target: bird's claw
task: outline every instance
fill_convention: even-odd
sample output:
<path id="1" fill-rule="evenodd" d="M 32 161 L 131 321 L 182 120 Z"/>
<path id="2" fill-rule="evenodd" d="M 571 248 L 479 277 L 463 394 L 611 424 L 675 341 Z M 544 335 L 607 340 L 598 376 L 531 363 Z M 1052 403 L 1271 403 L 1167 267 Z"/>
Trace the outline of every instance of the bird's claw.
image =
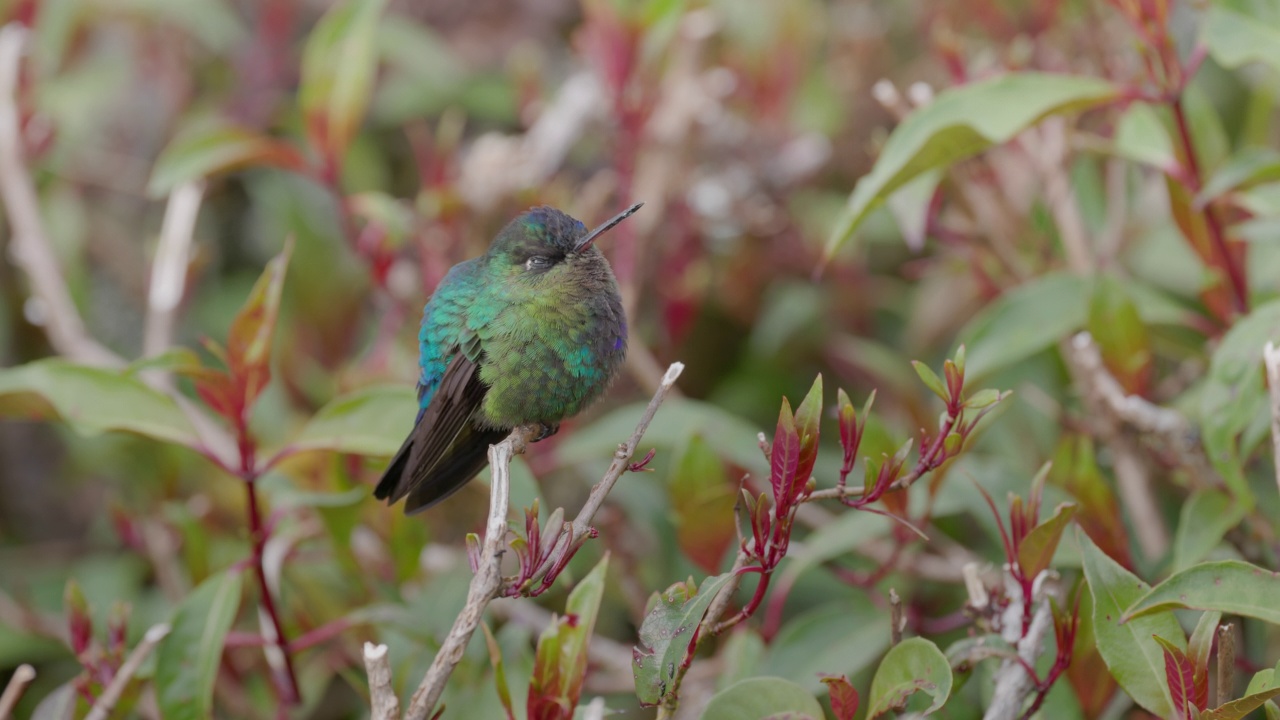
<path id="1" fill-rule="evenodd" d="M 548 424 L 546 423 L 539 423 L 539 432 L 537 436 L 533 438 L 533 442 L 539 442 L 554 435 L 559 431 L 560 425 L 559 423 Z"/>

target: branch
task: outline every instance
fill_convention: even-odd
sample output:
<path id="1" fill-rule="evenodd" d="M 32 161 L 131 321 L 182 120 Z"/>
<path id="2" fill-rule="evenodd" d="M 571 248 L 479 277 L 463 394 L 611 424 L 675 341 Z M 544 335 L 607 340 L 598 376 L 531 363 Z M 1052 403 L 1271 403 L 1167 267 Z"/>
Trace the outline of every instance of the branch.
<path id="1" fill-rule="evenodd" d="M 1021 584 L 1006 571 L 1005 584 L 1010 603 L 1003 615 L 1004 622 L 1001 634 L 1016 647 L 1018 658 L 1004 660 L 996 674 L 994 695 L 983 720 L 1014 720 L 1018 717 L 1027 698 L 1038 681 L 1026 670 L 1033 667 L 1042 649 L 1045 637 L 1053 626 L 1050 597 L 1054 594 L 1051 571 L 1045 570 L 1034 581 L 1031 599 L 1024 596 Z M 1024 630 L 1021 625 L 1024 603 L 1035 603 L 1036 607 L 1029 626 Z"/>
<path id="2" fill-rule="evenodd" d="M 1217 680 L 1216 705 L 1221 706 L 1231 701 L 1234 697 L 1235 639 L 1231 622 L 1218 627 L 1217 632 L 1218 637 L 1217 658 Z"/>
<path id="3" fill-rule="evenodd" d="M 68 291 L 41 217 L 37 195 L 23 159 L 20 115 L 18 105 L 20 66 L 28 31 L 15 21 L 0 29 L 0 198 L 3 202 L 12 234 L 12 258 L 29 276 L 33 297 L 41 304 L 40 323 L 44 325 L 49 341 L 59 353 L 77 361 L 95 365 L 118 366 L 123 364 L 122 359 L 90 337 Z"/>
<path id="4" fill-rule="evenodd" d="M 418 688 L 413 695 L 405 716 L 405 720 L 425 720 L 436 705 L 449 677 L 460 660 L 470 638 L 478 626 L 488 603 L 496 596 L 501 585 L 501 557 L 506 548 L 507 520 L 509 504 L 509 465 L 514 455 L 522 453 L 533 436 L 533 429 L 527 426 L 514 429 L 506 439 L 488 449 L 488 458 L 492 473 L 489 511 L 479 564 L 470 584 L 465 604 Z"/>
<path id="5" fill-rule="evenodd" d="M 170 195 L 163 221 L 157 248 L 151 270 L 143 348 L 143 357 L 159 354 L 171 345 L 177 308 L 184 294 L 189 253 L 204 190 L 204 183 L 197 181 L 180 184 Z"/>
<path id="6" fill-rule="evenodd" d="M 607 496 L 621 476 L 629 470 L 631 460 L 643 436 L 656 413 L 684 369 L 684 364 L 677 362 L 670 365 L 660 382 L 653 396 L 631 436 L 625 443 L 620 445 L 614 455 L 614 460 L 603 477 L 592 489 L 585 504 L 572 522 L 570 530 L 562 540 L 571 547 L 585 540 L 591 531 L 591 523 Z"/>
<path id="7" fill-rule="evenodd" d="M 15 264 L 28 275 L 32 297 L 41 307 L 41 319 L 50 343 L 58 353 L 80 363 L 106 367 L 122 367 L 126 361 L 101 344 L 89 334 L 73 302 L 40 214 L 38 198 L 23 159 L 20 117 L 17 98 L 21 56 L 28 31 L 15 22 L 0 28 L 0 198 L 6 213 L 12 236 L 11 254 Z M 234 455 L 234 443 L 228 435 L 186 397 L 168 388 L 157 387 L 174 398 L 193 424 L 207 453 L 223 463 L 230 463 Z M 199 203 L 189 211 L 193 219 Z M 143 377 L 155 386 L 154 377 Z M 179 223 L 172 222 L 176 236 Z"/>
<path id="8" fill-rule="evenodd" d="M 533 428 L 524 427 L 515 429 L 504 441 L 489 448 L 489 462 L 493 473 L 489 514 L 478 566 L 472 580 L 464 606 L 422 681 L 412 697 L 404 720 L 425 720 L 436 705 L 449 677 L 461 658 L 466 645 L 480 622 L 486 607 L 502 588 L 500 561 L 507 544 L 507 520 L 509 505 L 509 465 L 513 456 L 523 452 L 533 433 Z M 582 509 L 557 544 L 553 557 L 561 550 L 567 551 L 583 542 L 591 532 L 590 522 L 619 478 L 629 469 L 632 456 L 662 402 L 685 367 L 682 363 L 672 363 L 631 436 L 615 453 L 613 462 L 600 482 L 595 485 Z"/>
<path id="9" fill-rule="evenodd" d="M 1273 450 L 1277 484 L 1280 488 L 1280 350 L 1269 340 L 1264 347 L 1263 353 L 1267 376 L 1270 400 L 1271 430 L 1273 442 Z"/>
<path id="10" fill-rule="evenodd" d="M 85 720 L 107 720 L 111 714 L 131 679 L 156 646 L 170 631 L 170 626 L 166 624 L 157 624 L 148 629 L 142 640 L 129 655 L 85 718 Z M 0 718 L 5 715 L 0 711 Z"/>
<path id="11" fill-rule="evenodd" d="M 36 672 L 30 664 L 22 664 L 14 671 L 0 698 L 0 719 L 10 718 L 13 710 L 26 688 L 36 677 Z"/>
<path id="12" fill-rule="evenodd" d="M 371 720 L 399 720 L 400 714 L 399 701 L 391 682 L 392 674 L 389 662 L 387 645 L 365 642 L 363 649 L 364 660 L 369 682 L 371 701 Z"/>

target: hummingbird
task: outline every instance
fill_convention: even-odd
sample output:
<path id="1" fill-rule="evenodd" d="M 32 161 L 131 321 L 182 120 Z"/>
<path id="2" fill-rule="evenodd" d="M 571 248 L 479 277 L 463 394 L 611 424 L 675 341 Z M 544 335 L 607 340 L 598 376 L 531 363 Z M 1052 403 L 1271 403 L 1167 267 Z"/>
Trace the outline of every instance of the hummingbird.
<path id="1" fill-rule="evenodd" d="M 437 504 L 461 488 L 487 464 L 487 449 L 518 426 L 531 425 L 540 428 L 535 442 L 557 433 L 560 421 L 578 413 L 604 392 L 621 366 L 626 354 L 627 325 L 616 279 L 608 262 L 595 241 L 644 205 L 639 202 L 589 232 L 583 223 L 554 207 L 535 207 L 519 215 L 499 232 L 484 255 L 455 265 L 438 285 L 425 307 L 419 335 L 418 412 L 414 427 L 378 482 L 373 496 L 393 504 L 406 497 L 405 514 L 413 514 Z"/>

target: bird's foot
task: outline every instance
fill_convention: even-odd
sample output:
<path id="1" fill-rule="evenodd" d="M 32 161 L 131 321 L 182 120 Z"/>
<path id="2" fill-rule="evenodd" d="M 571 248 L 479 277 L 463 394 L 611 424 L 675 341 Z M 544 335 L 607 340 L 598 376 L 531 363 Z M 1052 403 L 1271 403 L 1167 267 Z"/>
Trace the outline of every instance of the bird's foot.
<path id="1" fill-rule="evenodd" d="M 539 430 L 538 435 L 534 437 L 533 442 L 539 442 L 554 435 L 559 431 L 560 425 L 559 423 L 539 423 L 537 426 Z"/>

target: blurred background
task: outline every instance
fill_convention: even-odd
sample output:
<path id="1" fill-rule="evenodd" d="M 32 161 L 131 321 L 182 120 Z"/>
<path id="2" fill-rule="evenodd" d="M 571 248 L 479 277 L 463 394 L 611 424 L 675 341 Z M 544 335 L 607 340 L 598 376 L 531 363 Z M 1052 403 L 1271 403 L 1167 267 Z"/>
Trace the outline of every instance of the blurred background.
<path id="1" fill-rule="evenodd" d="M 271 381 L 253 407 L 250 429 L 263 453 L 285 446 L 334 398 L 384 385 L 412 392 L 421 306 L 451 265 L 480 254 L 506 221 L 531 205 L 552 204 L 592 226 L 637 200 L 646 207 L 602 242 L 622 286 L 633 333 L 627 368 L 604 401 L 517 463 L 513 505 L 576 511 L 671 361 L 687 368 L 641 449 L 658 448 L 650 473 L 625 476 L 596 522 L 599 531 L 553 592 L 491 618 L 518 700 L 532 667 L 533 640 L 576 579 L 610 550 L 610 573 L 597 630 L 620 663 L 594 659 L 585 687 L 631 717 L 653 717 L 631 695 L 628 652 L 651 592 L 728 567 L 737 546 L 732 511 L 742 477 L 768 477 L 755 434 L 772 431 L 782 397 L 798 400 L 822 372 L 829 403 L 840 386 L 858 405 L 878 391 L 863 454 L 875 458 L 936 427 L 942 406 L 910 369 L 913 358 L 935 368 L 967 342 L 972 381 L 1014 393 L 971 438 L 967 450 L 894 508 L 928 530 L 928 543 L 880 517 L 829 506 L 806 523 L 779 606 L 704 653 L 687 685 L 688 718 L 732 678 L 778 674 L 823 693 L 818 671 L 850 675 L 863 688 L 888 641 L 888 586 L 904 597 L 909 632 L 944 639 L 966 635 L 961 564 L 1002 561 L 994 517 L 972 486 L 1024 495 L 1039 466 L 1056 457 L 1045 503 L 1077 499 L 1080 523 L 1116 561 L 1147 576 L 1170 570 L 1184 501 L 1204 485 L 1156 442 L 1098 425 L 1059 343 L 1088 328 L 1122 389 L 1200 418 L 1211 355 L 1228 330 L 1280 288 L 1275 177 L 1277 60 L 1234 36 L 1209 36 L 1216 7 L 1280 27 L 1275 4 L 1070 0 L 519 0 L 336 2 L 314 0 L 9 0 L 0 16 L 24 32 L 24 54 L 5 110 L 17 118 L 17 148 L 0 173 L 27 178 L 37 195 L 35 222 L 94 348 L 59 346 L 45 330 L 67 319 L 31 282 L 9 202 L 0 243 L 0 368 L 58 355 L 125 362 L 186 347 L 207 366 L 268 261 L 294 240 L 272 345 Z M 243 483 L 182 444 L 12 417 L 54 415 L 24 388 L 0 385 L 0 598 L 0 679 L 22 662 L 39 671 L 16 713 L 25 718 L 55 689 L 71 687 L 84 710 L 102 671 L 212 573 L 249 557 Z M 376 441 L 367 452 L 300 452 L 259 478 L 286 635 L 311 639 L 293 655 L 303 702 L 288 717 L 362 717 L 366 706 L 360 642 L 388 642 L 401 691 L 413 688 L 456 612 L 470 575 L 461 540 L 483 527 L 488 491 L 477 481 L 445 505 L 409 519 L 367 497 L 385 462 Z M 963 115 L 1010 129 L 941 139 L 955 151 L 913 156 L 929 176 L 878 202 L 851 236 L 841 213 L 904 116 L 927 110 L 943 90 L 1031 70 L 1092 77 L 1119 89 L 1101 100 L 1079 96 L 1037 107 L 1032 93 L 995 94 Z M 268 717 L 278 713 L 246 584 L 214 690 L 217 717 Z M 1260 369 L 1219 379 L 1251 402 L 1222 424 L 1246 489 L 1273 482 L 1253 453 L 1266 432 Z M 1129 711 L 1097 662 L 1054 686 L 1055 719 Z M 484 644 L 475 639 L 445 698 L 463 717 L 502 717 Z M 1199 554 L 1274 559 L 1274 489 L 1253 504 L 1254 529 Z M 402 401 L 377 418 L 393 451 L 412 421 Z M 100 653 L 68 645 L 68 620 L 89 617 Z M 818 481 L 830 485 L 841 462 L 831 419 Z M 1112 463 L 1135 453 L 1144 472 L 1124 489 Z M 1228 260 L 1200 240 L 1216 224 Z M 154 702 L 139 689 L 132 712 L 154 717 Z M 1247 641 L 1265 667 L 1270 632 Z M 1075 546 L 1065 542 L 1058 563 L 1078 568 Z M 170 386 L 194 401 L 190 379 Z M 977 717 L 959 702 L 947 717 Z"/>

